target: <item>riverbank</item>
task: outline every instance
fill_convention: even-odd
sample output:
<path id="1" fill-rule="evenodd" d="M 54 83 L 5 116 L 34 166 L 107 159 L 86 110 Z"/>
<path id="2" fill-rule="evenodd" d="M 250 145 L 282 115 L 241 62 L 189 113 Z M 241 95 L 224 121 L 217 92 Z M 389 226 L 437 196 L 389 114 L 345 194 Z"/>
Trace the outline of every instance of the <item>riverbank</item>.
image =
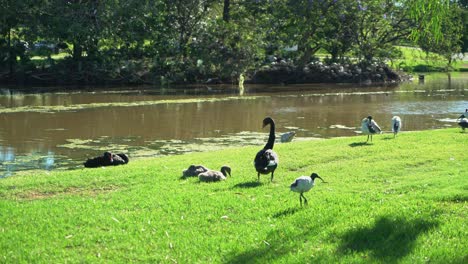
<path id="1" fill-rule="evenodd" d="M 32 262 L 195 262 L 234 263 L 257 262 L 285 263 L 296 262 L 332 263 L 369 262 L 404 263 L 443 262 L 454 263 L 466 261 L 468 245 L 466 239 L 466 180 L 467 170 L 463 163 L 468 157 L 462 145 L 468 135 L 457 128 L 440 130 L 402 133 L 395 139 L 389 134 L 375 136 L 372 144 L 364 144 L 365 136 L 279 144 L 274 147 L 281 159 L 273 184 L 264 175 L 259 184 L 251 161 L 261 146 L 225 149 L 216 151 L 133 161 L 123 166 L 55 172 L 30 172 L 0 180 L 0 209 L 4 217 L 0 218 L 1 257 L 5 263 Z M 232 166 L 232 176 L 226 182 L 202 184 L 195 178 L 181 179 L 181 171 L 193 163 L 217 169 L 224 164 Z M 318 172 L 328 183 L 320 183 L 305 196 L 309 198 L 309 207 L 300 208 L 297 194 L 289 191 L 289 185 L 297 176 Z"/>

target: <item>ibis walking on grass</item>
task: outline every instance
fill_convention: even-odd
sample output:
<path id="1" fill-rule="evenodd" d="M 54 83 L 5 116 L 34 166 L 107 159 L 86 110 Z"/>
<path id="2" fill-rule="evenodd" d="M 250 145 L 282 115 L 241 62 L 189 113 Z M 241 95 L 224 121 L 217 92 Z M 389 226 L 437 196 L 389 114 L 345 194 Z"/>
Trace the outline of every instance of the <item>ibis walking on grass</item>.
<path id="1" fill-rule="evenodd" d="M 302 207 L 302 198 L 304 198 L 304 204 L 305 204 L 309 203 L 303 194 L 304 192 L 308 192 L 310 189 L 314 187 L 315 183 L 315 179 L 318 178 L 325 182 L 317 173 L 313 173 L 309 176 L 303 176 L 299 177 L 292 183 L 290 187 L 291 191 L 300 193 L 300 204 Z"/>

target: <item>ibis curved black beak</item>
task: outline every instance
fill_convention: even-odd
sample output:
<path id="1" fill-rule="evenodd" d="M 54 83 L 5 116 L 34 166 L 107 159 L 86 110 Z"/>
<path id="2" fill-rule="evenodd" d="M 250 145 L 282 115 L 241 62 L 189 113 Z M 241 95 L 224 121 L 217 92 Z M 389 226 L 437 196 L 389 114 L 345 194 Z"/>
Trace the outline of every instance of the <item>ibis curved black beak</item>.
<path id="1" fill-rule="evenodd" d="M 322 182 L 327 183 L 319 176 L 316 177 L 322 180 Z"/>
<path id="2" fill-rule="evenodd" d="M 326 183 L 318 174 L 314 173 L 313 172 L 311 176 L 312 178 L 313 179 L 318 178 L 322 180 L 322 182 Z"/>

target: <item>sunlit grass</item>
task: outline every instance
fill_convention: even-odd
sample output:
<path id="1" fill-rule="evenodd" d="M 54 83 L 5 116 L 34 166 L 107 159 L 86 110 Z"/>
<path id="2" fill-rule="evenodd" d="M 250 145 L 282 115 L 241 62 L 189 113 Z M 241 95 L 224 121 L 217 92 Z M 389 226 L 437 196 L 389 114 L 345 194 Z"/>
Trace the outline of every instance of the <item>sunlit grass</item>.
<path id="1" fill-rule="evenodd" d="M 402 57 L 399 59 L 393 61 L 395 67 L 402 68 L 406 70 L 419 71 L 445 71 L 447 68 L 447 60 L 441 56 L 434 53 L 427 53 L 419 48 L 413 47 L 407 47 L 399 46 L 398 48 L 402 53 Z M 451 66 L 454 70 L 468 69 L 468 62 L 461 59 L 456 59 Z"/>
<path id="2" fill-rule="evenodd" d="M 374 135 L 374 143 L 364 144 L 365 136 L 279 144 L 274 147 L 280 157 L 280 165 L 275 174 L 275 182 L 269 183 L 269 176 L 263 176 L 258 184 L 252 161 L 260 146 L 233 148 L 208 152 L 133 161 L 124 166 L 57 172 L 30 172 L 0 180 L 0 260 L 9 263 L 31 262 L 38 263 L 90 262 L 219 263 L 458 263 L 466 262 L 468 255 L 467 206 L 468 172 L 466 167 L 468 134 L 456 129 L 402 133 L 394 140 L 392 135 Z M 183 179 L 180 174 L 191 164 L 202 164 L 216 170 L 226 163 L 232 167 L 232 176 L 224 182 L 205 184 L 194 178 Z M 297 176 L 318 172 L 328 183 L 319 182 L 306 196 L 309 200 L 309 206 L 300 208 L 298 194 L 289 191 L 288 186 Z"/>

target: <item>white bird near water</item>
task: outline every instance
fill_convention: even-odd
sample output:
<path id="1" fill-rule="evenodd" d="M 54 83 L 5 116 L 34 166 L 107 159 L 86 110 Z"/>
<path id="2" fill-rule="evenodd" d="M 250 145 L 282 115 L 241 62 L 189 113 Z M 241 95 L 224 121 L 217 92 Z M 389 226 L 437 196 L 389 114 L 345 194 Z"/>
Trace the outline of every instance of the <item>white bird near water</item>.
<path id="1" fill-rule="evenodd" d="M 464 132 L 467 127 L 468 129 L 468 109 L 466 109 L 465 112 L 460 115 L 457 120 L 458 125 L 461 127 L 463 132 Z"/>
<path id="2" fill-rule="evenodd" d="M 363 119 L 361 123 L 361 127 L 362 133 L 367 135 L 367 141 L 365 142 L 369 142 L 369 136 L 372 143 L 372 135 L 375 134 L 380 134 L 382 130 L 381 129 L 378 125 L 373 119 L 372 116 L 368 116 L 368 117 Z"/>
<path id="3" fill-rule="evenodd" d="M 401 118 L 398 116 L 394 116 L 392 119 L 392 131 L 394 134 L 394 139 L 399 132 L 401 130 L 402 124 Z"/>
<path id="4" fill-rule="evenodd" d="M 287 132 L 282 134 L 281 133 L 280 140 L 282 143 L 291 142 L 294 137 L 296 134 L 296 132 L 294 131 L 289 131 L 291 132 Z"/>
<path id="5" fill-rule="evenodd" d="M 225 165 L 221 167 L 220 171 L 209 170 L 205 172 L 198 174 L 198 177 L 201 182 L 213 182 L 217 181 L 226 180 L 226 179 L 228 175 L 231 176 L 231 168 L 228 166 Z"/>
<path id="6" fill-rule="evenodd" d="M 290 187 L 291 191 L 300 193 L 300 204 L 302 207 L 302 198 L 304 198 L 304 203 L 307 204 L 308 202 L 304 195 L 303 194 L 304 192 L 308 192 L 310 189 L 314 187 L 315 183 L 315 179 L 318 178 L 325 182 L 318 174 L 314 173 L 313 173 L 309 176 L 303 176 L 299 177 L 292 183 Z"/>

